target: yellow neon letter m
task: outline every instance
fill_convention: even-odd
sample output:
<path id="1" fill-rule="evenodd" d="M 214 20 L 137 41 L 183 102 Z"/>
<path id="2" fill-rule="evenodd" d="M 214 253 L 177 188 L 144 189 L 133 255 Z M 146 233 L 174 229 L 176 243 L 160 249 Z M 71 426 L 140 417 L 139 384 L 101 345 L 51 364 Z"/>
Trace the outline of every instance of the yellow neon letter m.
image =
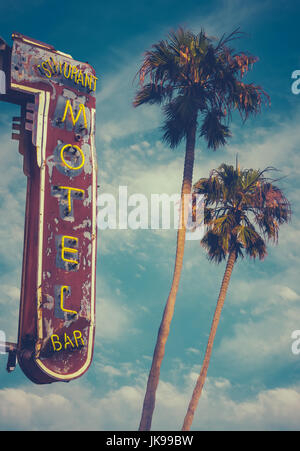
<path id="1" fill-rule="evenodd" d="M 72 107 L 69 98 L 66 102 L 64 113 L 62 118 L 61 122 L 64 122 L 66 118 L 69 109 L 69 113 L 72 121 L 73 126 L 75 126 L 81 114 L 82 113 L 83 113 L 84 123 L 84 127 L 87 128 L 87 121 L 86 116 L 85 107 L 83 104 L 79 104 L 79 107 L 78 112 L 76 117 L 75 119 Z"/>

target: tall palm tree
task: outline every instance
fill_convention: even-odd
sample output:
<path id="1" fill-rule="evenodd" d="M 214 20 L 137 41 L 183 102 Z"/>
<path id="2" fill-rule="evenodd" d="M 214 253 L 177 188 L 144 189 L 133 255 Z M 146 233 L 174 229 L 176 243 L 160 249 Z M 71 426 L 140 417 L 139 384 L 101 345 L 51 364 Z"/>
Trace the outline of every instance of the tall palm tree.
<path id="1" fill-rule="evenodd" d="M 170 33 L 167 40 L 161 41 L 145 53 L 143 62 L 138 73 L 140 84 L 133 103 L 135 107 L 145 104 L 162 104 L 165 121 L 163 127 L 163 140 L 174 149 L 184 139 L 186 143 L 181 198 L 180 226 L 178 230 L 175 263 L 172 283 L 160 326 L 148 380 L 139 430 L 150 430 L 155 403 L 156 390 L 158 385 L 161 365 L 163 359 L 181 274 L 185 242 L 188 202 L 183 201 L 191 194 L 197 128 L 200 124 L 199 135 L 205 139 L 209 148 L 215 150 L 220 146 L 225 144 L 230 134 L 229 124 L 233 110 L 238 110 L 244 121 L 249 114 L 260 112 L 262 100 L 269 98 L 259 86 L 243 83 L 242 79 L 245 74 L 258 59 L 254 56 L 239 52 L 235 53 L 229 45 L 232 40 L 241 36 L 238 30 L 216 41 L 209 37 L 202 30 L 198 35 L 180 28 L 175 32 Z"/>
<path id="2" fill-rule="evenodd" d="M 207 230 L 201 242 L 208 253 L 208 258 L 218 263 L 227 258 L 227 263 L 213 319 L 202 367 L 193 392 L 184 421 L 182 430 L 190 430 L 194 416 L 205 381 L 211 356 L 214 340 L 234 265 L 238 257 L 248 256 L 252 258 L 264 259 L 267 254 L 267 241 L 271 240 L 277 243 L 279 227 L 290 220 L 291 212 L 290 204 L 280 189 L 274 184 L 274 180 L 267 177 L 267 173 L 275 168 L 267 168 L 263 170 L 248 169 L 240 170 L 238 166 L 234 167 L 224 164 L 217 169 L 212 171 L 209 177 L 201 179 L 194 185 L 194 192 L 205 196 L 205 221 L 207 225 Z"/>

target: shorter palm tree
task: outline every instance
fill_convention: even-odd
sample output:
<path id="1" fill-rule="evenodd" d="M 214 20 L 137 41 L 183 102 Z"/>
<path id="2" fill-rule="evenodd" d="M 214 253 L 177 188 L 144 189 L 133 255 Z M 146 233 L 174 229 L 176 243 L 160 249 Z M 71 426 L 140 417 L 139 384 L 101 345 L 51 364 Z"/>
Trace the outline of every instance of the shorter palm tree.
<path id="1" fill-rule="evenodd" d="M 267 254 L 267 240 L 277 242 L 280 225 L 290 220 L 291 214 L 290 204 L 279 188 L 273 184 L 276 180 L 271 179 L 266 176 L 268 172 L 275 169 L 269 167 L 261 171 L 253 169 L 240 170 L 238 166 L 231 166 L 223 164 L 217 169 L 212 171 L 209 177 L 200 179 L 194 186 L 194 193 L 205 195 L 205 222 L 208 228 L 201 242 L 207 251 L 209 259 L 218 263 L 227 258 L 227 263 L 213 319 L 203 363 L 184 421 L 182 430 L 190 430 L 194 416 L 195 411 L 199 401 L 205 381 L 211 356 L 214 340 L 234 265 L 238 257 L 248 256 L 254 258 L 264 259 Z"/>

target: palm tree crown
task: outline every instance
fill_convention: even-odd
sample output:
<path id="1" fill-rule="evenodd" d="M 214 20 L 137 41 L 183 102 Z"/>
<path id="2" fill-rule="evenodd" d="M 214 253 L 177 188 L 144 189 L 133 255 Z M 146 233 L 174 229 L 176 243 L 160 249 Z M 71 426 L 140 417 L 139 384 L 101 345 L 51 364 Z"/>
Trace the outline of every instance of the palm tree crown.
<path id="1" fill-rule="evenodd" d="M 258 86 L 243 83 L 242 78 L 257 60 L 257 57 L 240 52 L 236 53 L 229 46 L 230 41 L 239 37 L 241 33 L 237 30 L 227 36 L 223 36 L 218 42 L 213 38 L 208 37 L 203 30 L 198 35 L 180 28 L 177 32 L 170 33 L 168 41 L 162 41 L 152 46 L 152 50 L 146 52 L 143 63 L 138 73 L 141 86 L 135 97 L 134 106 L 138 106 L 145 103 L 154 104 L 164 104 L 165 121 L 163 127 L 164 134 L 163 138 L 174 149 L 186 136 L 200 114 L 201 118 L 200 136 L 205 138 L 209 148 L 216 150 L 220 145 L 224 145 L 230 135 L 229 122 L 233 110 L 237 109 L 245 120 L 250 113 L 259 113 L 263 99 L 269 99 L 266 93 Z M 149 79 L 145 85 L 145 78 Z"/>
<path id="2" fill-rule="evenodd" d="M 209 258 L 220 263 L 230 252 L 235 251 L 236 257 L 246 255 L 255 258 L 263 259 L 267 255 L 266 244 L 267 239 L 277 242 L 280 225 L 289 221 L 291 214 L 290 204 L 282 192 L 266 174 L 275 168 L 268 167 L 263 170 L 248 169 L 242 170 L 223 163 L 219 168 L 212 171 L 209 178 L 200 179 L 194 186 L 194 193 L 205 194 L 205 221 L 208 227 L 207 231 L 202 241 L 202 245 L 207 249 Z"/>

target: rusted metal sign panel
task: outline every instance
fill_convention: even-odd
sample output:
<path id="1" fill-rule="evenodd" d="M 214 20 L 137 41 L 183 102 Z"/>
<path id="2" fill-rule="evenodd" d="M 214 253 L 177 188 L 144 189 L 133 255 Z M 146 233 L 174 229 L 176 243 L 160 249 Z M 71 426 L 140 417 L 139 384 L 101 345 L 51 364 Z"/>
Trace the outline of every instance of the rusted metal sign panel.
<path id="1" fill-rule="evenodd" d="M 88 368 L 92 360 L 95 318 L 96 217 L 97 168 L 94 139 L 95 131 L 95 94 L 97 79 L 94 69 L 88 64 L 76 61 L 70 56 L 56 50 L 51 46 L 15 33 L 11 57 L 11 69 L 10 90 L 33 96 L 25 107 L 25 128 L 32 137 L 32 142 L 26 151 L 24 167 L 28 177 L 22 282 L 17 356 L 20 365 L 25 374 L 35 383 L 48 383 L 56 381 L 68 381 L 82 375 Z"/>

